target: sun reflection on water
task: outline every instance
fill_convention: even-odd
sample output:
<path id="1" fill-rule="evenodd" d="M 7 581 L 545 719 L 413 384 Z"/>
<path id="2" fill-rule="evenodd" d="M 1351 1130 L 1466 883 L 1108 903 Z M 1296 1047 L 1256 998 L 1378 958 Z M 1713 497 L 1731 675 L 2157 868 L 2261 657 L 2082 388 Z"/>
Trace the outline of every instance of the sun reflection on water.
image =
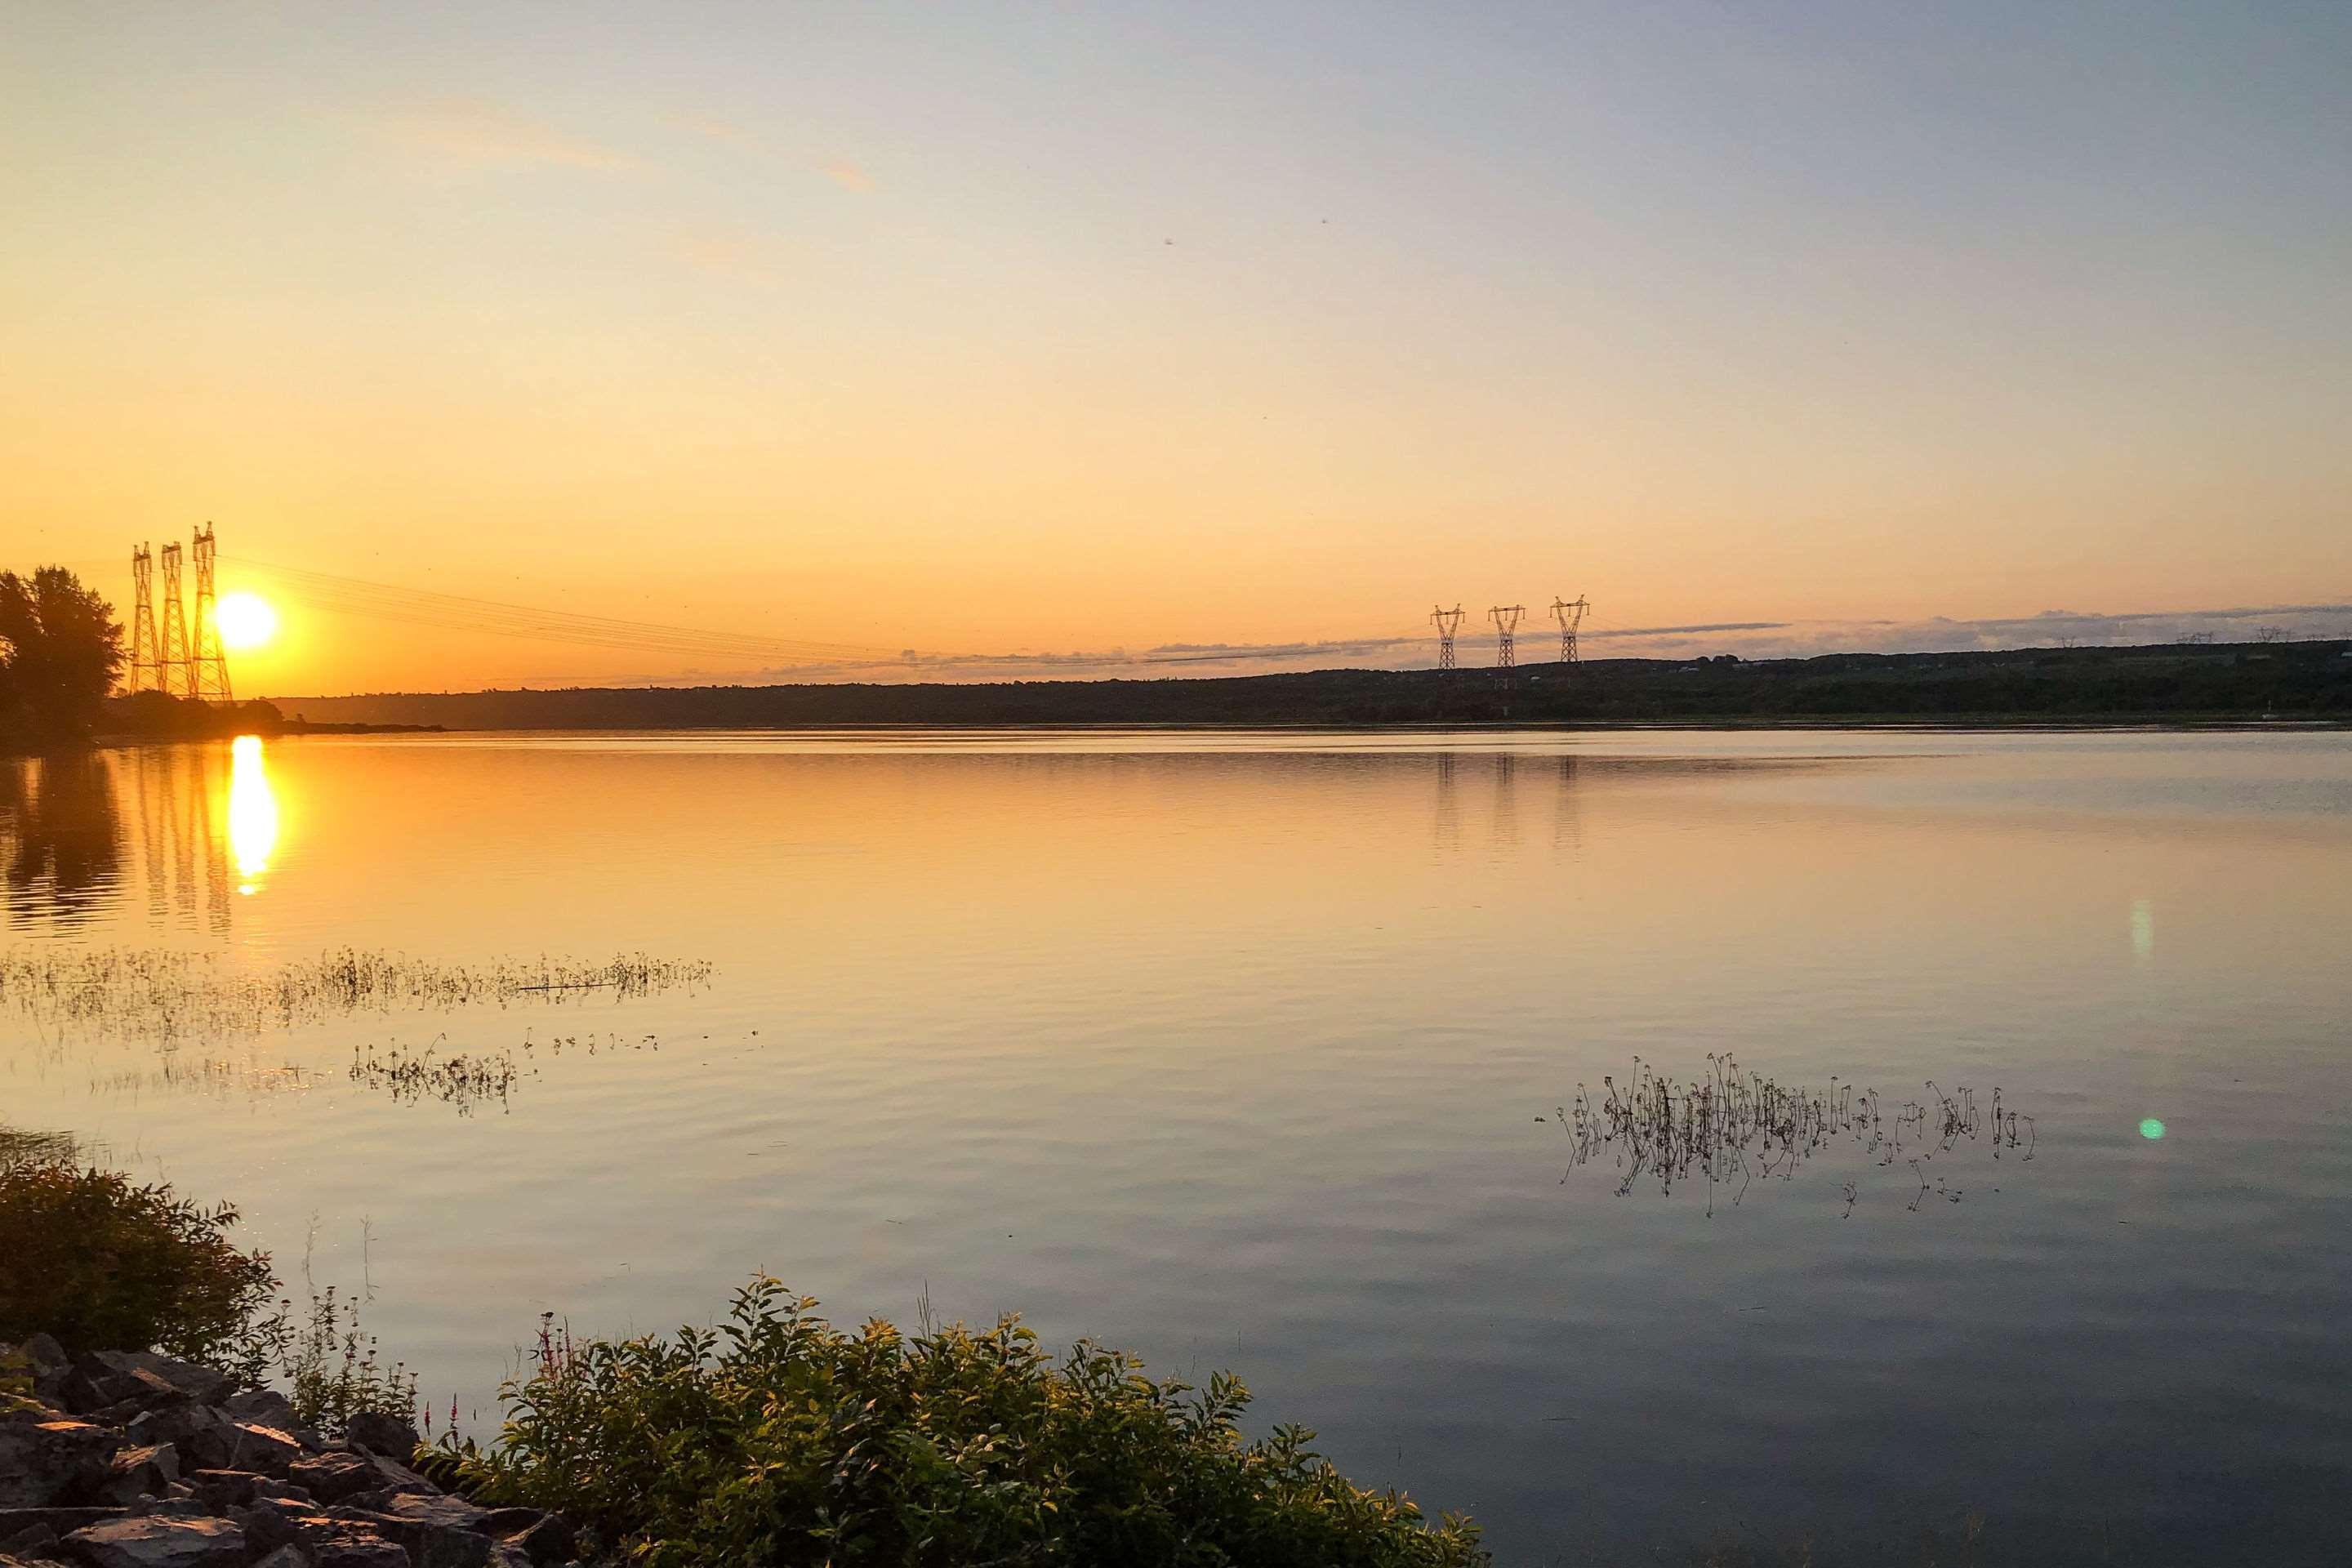
<path id="1" fill-rule="evenodd" d="M 234 739 L 227 815 L 230 847 L 240 879 L 239 893 L 249 896 L 257 891 L 257 879 L 266 871 L 278 837 L 278 807 L 267 773 L 262 739 L 257 735 L 244 735 Z"/>

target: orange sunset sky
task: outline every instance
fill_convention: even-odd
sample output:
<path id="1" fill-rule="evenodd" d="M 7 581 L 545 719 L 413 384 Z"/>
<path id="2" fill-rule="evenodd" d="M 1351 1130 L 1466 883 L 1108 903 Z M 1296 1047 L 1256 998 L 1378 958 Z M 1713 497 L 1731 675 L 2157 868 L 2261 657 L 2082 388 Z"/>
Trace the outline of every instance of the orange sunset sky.
<path id="1" fill-rule="evenodd" d="M 2030 643 L 2042 611 L 2083 612 L 2093 637 L 2152 640 L 2228 609 L 2336 636 L 2352 627 L 2351 8 L 2338 6 L 1378 5 L 187 5 L 15 1 L 2 25 L 0 566 L 66 563 L 128 606 L 127 548 L 217 523 L 225 579 L 277 605 L 282 635 L 238 661 L 241 694 L 791 673 L 796 659 L 540 639 L 380 619 L 272 569 L 776 639 L 950 655 L 1336 642 L 1343 653 L 1268 651 L 1187 672 L 1290 661 L 1429 663 L 1428 607 L 1591 596 L 1597 652 Z"/>

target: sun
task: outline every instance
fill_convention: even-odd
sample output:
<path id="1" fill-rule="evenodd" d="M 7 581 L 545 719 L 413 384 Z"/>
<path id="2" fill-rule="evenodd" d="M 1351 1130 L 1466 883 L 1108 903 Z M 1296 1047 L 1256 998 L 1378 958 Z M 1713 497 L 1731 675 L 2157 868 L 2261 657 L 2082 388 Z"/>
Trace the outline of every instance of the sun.
<path id="1" fill-rule="evenodd" d="M 215 623 L 224 646 L 232 649 L 251 649 L 268 643 L 277 631 L 278 615 L 269 604 L 255 594 L 241 592 L 222 596 L 215 606 Z"/>

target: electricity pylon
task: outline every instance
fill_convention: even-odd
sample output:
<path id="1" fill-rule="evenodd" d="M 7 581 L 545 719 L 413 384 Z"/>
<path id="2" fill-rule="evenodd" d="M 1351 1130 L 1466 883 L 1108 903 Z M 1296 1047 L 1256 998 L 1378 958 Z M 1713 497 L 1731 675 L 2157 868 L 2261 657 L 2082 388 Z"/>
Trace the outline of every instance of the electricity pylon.
<path id="1" fill-rule="evenodd" d="M 1581 595 L 1578 601 L 1570 602 L 1556 598 L 1551 610 L 1561 629 L 1560 659 L 1563 663 L 1576 662 L 1579 658 L 1578 629 L 1589 607 L 1586 599 Z"/>
<path id="2" fill-rule="evenodd" d="M 1509 668 L 1515 664 L 1515 632 L 1525 613 L 1524 605 L 1491 607 L 1489 614 L 1496 628 L 1497 639 L 1497 668 Z"/>
<path id="3" fill-rule="evenodd" d="M 132 621 L 132 644 L 127 690 L 133 692 L 165 689 L 153 608 L 152 560 L 151 549 L 143 543 L 133 549 L 134 606 Z"/>
<path id="4" fill-rule="evenodd" d="M 163 571 L 163 619 L 159 669 L 159 689 L 194 697 L 194 674 L 190 661 L 182 590 L 182 546 L 176 542 L 163 546 L 161 556 Z"/>
<path id="5" fill-rule="evenodd" d="M 1456 668 L 1455 637 L 1465 614 L 1458 604 L 1452 610 L 1433 606 L 1431 618 L 1439 632 L 1439 668 L 1444 670 Z"/>
<path id="6" fill-rule="evenodd" d="M 205 700 L 230 702 L 233 697 L 217 625 L 215 563 L 215 546 L 212 526 L 209 522 L 194 536 L 196 584 L 194 648 L 192 652 L 189 694 Z"/>

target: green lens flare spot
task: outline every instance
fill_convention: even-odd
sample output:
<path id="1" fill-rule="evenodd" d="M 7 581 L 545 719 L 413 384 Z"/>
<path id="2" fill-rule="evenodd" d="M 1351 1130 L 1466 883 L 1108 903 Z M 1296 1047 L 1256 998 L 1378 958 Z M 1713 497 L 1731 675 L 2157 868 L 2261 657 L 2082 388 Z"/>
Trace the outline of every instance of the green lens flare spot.
<path id="1" fill-rule="evenodd" d="M 2144 1138 L 2153 1141 L 2162 1139 L 2166 1134 L 2166 1125 L 2162 1121 L 2153 1118 L 2148 1118 L 2141 1121 L 2139 1124 L 2139 1131 Z"/>

